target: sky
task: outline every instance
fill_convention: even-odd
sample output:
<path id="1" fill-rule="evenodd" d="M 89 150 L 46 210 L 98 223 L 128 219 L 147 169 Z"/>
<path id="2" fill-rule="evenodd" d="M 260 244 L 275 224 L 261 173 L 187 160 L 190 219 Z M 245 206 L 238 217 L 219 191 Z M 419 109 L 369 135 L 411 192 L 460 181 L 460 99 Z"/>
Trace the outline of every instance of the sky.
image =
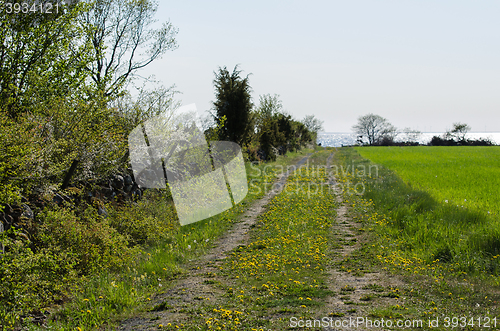
<path id="1" fill-rule="evenodd" d="M 500 1 L 450 1 L 424 0 L 414 1 L 396 0 L 392 1 L 356 0 L 329 1 L 259 0 L 250 1 L 160 0 L 156 17 L 159 22 L 169 21 L 179 30 L 176 38 L 179 48 L 169 52 L 141 72 L 143 76 L 153 75 L 166 86 L 175 85 L 180 93 L 177 97 L 184 105 L 194 103 L 201 112 L 210 110 L 215 97 L 213 82 L 215 70 L 225 65 L 231 72 L 236 64 L 244 76 L 248 75 L 254 104 L 258 106 L 260 94 L 278 94 L 286 111 L 299 120 L 310 114 L 323 121 L 324 132 L 350 132 L 358 117 L 370 113 L 379 114 L 400 129 L 407 127 L 424 132 L 443 132 L 451 128 L 454 122 L 465 122 L 476 132 L 500 132 L 500 18 Z"/>

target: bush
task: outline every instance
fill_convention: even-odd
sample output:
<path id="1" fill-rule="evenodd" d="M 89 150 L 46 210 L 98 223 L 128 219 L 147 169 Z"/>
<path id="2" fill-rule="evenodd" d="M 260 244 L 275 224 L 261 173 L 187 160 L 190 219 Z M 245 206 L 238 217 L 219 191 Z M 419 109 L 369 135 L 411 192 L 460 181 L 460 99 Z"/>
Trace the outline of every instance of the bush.
<path id="1" fill-rule="evenodd" d="M 45 307 L 68 300 L 85 285 L 81 282 L 93 278 L 98 274 L 119 271 L 135 262 L 140 257 L 141 247 L 169 237 L 173 238 L 178 231 L 179 226 L 169 192 L 162 190 L 148 190 L 145 195 L 145 199 L 127 206 L 105 205 L 109 215 L 106 219 L 98 214 L 95 207 L 85 204 L 60 207 L 54 205 L 46 208 L 38 213 L 35 220 L 23 220 L 23 232 L 14 228 L 0 234 L 0 241 L 5 245 L 6 251 L 0 258 L 0 322 L 2 326 L 15 326 L 21 317 L 29 319 L 30 315 L 38 315 Z"/>
<path id="2" fill-rule="evenodd" d="M 35 251 L 30 248 L 30 242 L 24 239 L 14 228 L 0 235 L 0 240 L 7 248 L 1 259 L 0 268 L 0 279 L 2 283 L 0 287 L 0 325 L 14 325 L 17 316 L 25 315 L 41 309 L 51 303 L 63 301 L 74 288 L 77 283 L 77 274 L 74 268 L 77 263 L 76 256 L 70 252 L 65 251 L 57 247 L 47 247 Z"/>
<path id="3" fill-rule="evenodd" d="M 17 122 L 9 118 L 5 112 L 0 111 L 0 202 L 7 203 L 12 203 L 19 202 L 23 193 L 27 190 L 23 185 L 21 178 L 29 174 L 27 165 L 36 153 L 33 147 L 34 135 L 29 119 L 19 118 Z"/>
<path id="4" fill-rule="evenodd" d="M 76 265 L 74 267 L 79 275 L 88 275 L 96 273 L 104 269 L 116 270 L 130 262 L 138 251 L 129 247 L 127 238 L 121 234 L 111 226 L 108 220 L 98 215 L 95 209 L 89 206 L 82 214 L 77 216 L 74 211 L 65 209 L 47 210 L 42 213 L 40 217 L 42 224 L 39 226 L 37 238 L 39 247 L 53 251 L 63 251 L 73 257 Z"/>
<path id="5" fill-rule="evenodd" d="M 126 237 L 131 245 L 149 245 L 175 234 L 180 225 L 176 217 L 174 207 L 170 195 L 164 192 L 148 190 L 146 198 L 128 207 L 118 209 L 110 210 L 110 224 L 121 234 Z"/>
<path id="6" fill-rule="evenodd" d="M 431 140 L 428 145 L 431 146 L 492 146 L 494 145 L 492 141 L 488 139 L 482 138 L 475 140 L 470 139 L 458 140 L 444 138 L 437 136 L 433 136 Z"/>

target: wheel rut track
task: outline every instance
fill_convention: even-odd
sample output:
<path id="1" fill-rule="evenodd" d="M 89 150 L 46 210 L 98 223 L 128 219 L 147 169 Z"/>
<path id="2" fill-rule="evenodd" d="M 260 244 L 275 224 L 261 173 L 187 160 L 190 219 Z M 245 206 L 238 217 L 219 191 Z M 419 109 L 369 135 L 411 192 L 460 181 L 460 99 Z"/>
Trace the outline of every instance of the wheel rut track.
<path id="1" fill-rule="evenodd" d="M 152 298 L 153 304 L 165 304 L 169 306 L 166 310 L 144 313 L 140 316 L 123 321 L 117 330 L 158 330 L 158 324 L 169 325 L 179 325 L 189 318 L 185 310 L 208 299 L 210 303 L 223 303 L 222 290 L 210 283 L 211 278 L 210 273 L 217 273 L 229 253 L 240 245 L 246 244 L 249 240 L 248 231 L 256 223 L 258 216 L 264 212 L 267 204 L 282 190 L 291 172 L 287 172 L 272 185 L 274 189 L 256 201 L 240 216 L 239 220 L 227 234 L 220 238 L 209 253 L 189 263 L 184 268 L 190 271 L 178 277 L 167 291 Z M 330 316 L 342 316 L 333 318 L 345 319 L 361 317 L 368 317 L 369 309 L 375 306 L 384 306 L 402 304 L 395 298 L 381 298 L 378 292 L 365 286 L 374 284 L 387 288 L 404 286 L 403 282 L 397 278 L 381 270 L 374 270 L 358 276 L 340 268 L 343 259 L 351 257 L 355 252 L 361 248 L 362 237 L 357 230 L 361 225 L 349 216 L 349 207 L 343 200 L 341 191 L 337 185 L 336 179 L 331 176 L 328 183 L 333 188 L 332 192 L 337 200 L 336 220 L 332 226 L 332 231 L 335 239 L 340 245 L 334 249 L 333 254 L 334 258 L 328 269 L 329 275 L 326 283 L 334 295 L 325 299 L 325 306 L 319 309 L 317 319 Z M 323 330 L 350 330 L 350 327 L 335 328 L 327 327 Z M 297 163 L 297 167 L 305 163 L 311 155 L 311 153 Z M 359 299 L 371 295 L 377 298 L 368 302 Z M 334 155 L 333 152 L 327 160 L 327 169 L 329 169 Z M 346 286 L 354 288 L 354 290 L 342 291 Z M 356 330 L 370 330 L 369 328 L 355 327 Z M 346 296 L 351 298 L 345 301 Z"/>
<path id="2" fill-rule="evenodd" d="M 341 265 L 343 260 L 352 256 L 361 246 L 364 239 L 357 230 L 361 227 L 360 223 L 354 221 L 349 215 L 349 207 L 342 197 L 343 193 L 334 176 L 329 176 L 329 183 L 333 189 L 337 203 L 336 220 L 332 227 L 332 232 L 340 247 L 334 249 L 334 258 L 330 266 L 328 284 L 330 290 L 335 294 L 327 299 L 326 305 L 327 313 L 341 320 L 355 319 L 359 317 L 368 318 L 369 309 L 375 306 L 384 307 L 401 303 L 398 299 L 390 298 L 380 298 L 381 293 L 368 286 L 374 284 L 384 288 L 399 287 L 405 285 L 401 280 L 381 270 L 365 273 L 360 275 L 341 269 Z M 348 327 L 337 328 L 325 327 L 324 330 L 335 331 L 355 329 L 360 330 L 373 330 L 373 328 L 357 327 Z M 327 169 L 330 169 L 334 153 L 332 153 L 327 160 Z M 360 299 L 373 296 L 373 300 L 365 301 Z M 320 319 L 327 316 L 319 316 L 316 318 Z"/>
<path id="3" fill-rule="evenodd" d="M 256 223 L 258 216 L 264 212 L 267 205 L 284 187 L 288 178 L 292 171 L 286 171 L 273 185 L 273 189 L 257 200 L 239 217 L 239 222 L 235 223 L 231 230 L 217 241 L 209 253 L 187 264 L 184 268 L 190 271 L 174 280 L 174 284 L 165 292 L 151 299 L 154 305 L 161 304 L 167 305 L 168 310 L 146 312 L 137 317 L 124 320 L 117 329 L 125 331 L 131 330 L 158 330 L 158 324 L 168 325 L 168 323 L 179 324 L 187 317 L 182 310 L 198 303 L 199 300 L 209 300 L 215 303 L 222 295 L 220 289 L 207 283 L 207 275 L 219 271 L 219 267 L 230 252 L 239 246 L 249 242 L 248 230 Z M 313 153 L 309 153 L 295 164 L 296 168 L 304 164 Z"/>

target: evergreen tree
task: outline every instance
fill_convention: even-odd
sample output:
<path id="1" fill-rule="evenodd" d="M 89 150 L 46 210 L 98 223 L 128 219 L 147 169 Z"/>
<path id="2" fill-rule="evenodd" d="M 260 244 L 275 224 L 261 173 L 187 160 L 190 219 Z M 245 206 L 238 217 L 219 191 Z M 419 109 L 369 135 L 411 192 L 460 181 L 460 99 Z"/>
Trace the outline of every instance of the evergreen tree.
<path id="1" fill-rule="evenodd" d="M 253 105 L 251 101 L 251 88 L 249 84 L 248 76 L 243 79 L 240 75 L 241 72 L 236 65 L 232 73 L 229 72 L 226 67 L 219 67 L 219 71 L 215 73 L 214 85 L 216 90 L 216 99 L 213 103 L 215 113 L 213 115 L 218 127 L 225 117 L 225 121 L 219 136 L 221 140 L 226 140 L 233 141 L 241 145 L 248 143 L 253 128 L 251 112 Z"/>

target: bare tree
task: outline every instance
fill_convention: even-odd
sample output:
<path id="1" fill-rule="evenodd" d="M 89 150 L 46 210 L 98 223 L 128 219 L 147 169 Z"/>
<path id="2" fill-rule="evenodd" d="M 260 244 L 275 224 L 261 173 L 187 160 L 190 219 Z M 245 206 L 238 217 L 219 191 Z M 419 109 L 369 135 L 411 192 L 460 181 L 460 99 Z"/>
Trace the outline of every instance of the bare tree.
<path id="1" fill-rule="evenodd" d="M 471 130 L 470 126 L 464 123 L 463 123 L 458 122 L 453 124 L 453 128 L 451 131 L 447 131 L 445 134 L 445 138 L 452 139 L 453 139 L 458 142 L 461 141 L 465 141 L 466 134 Z"/>
<path id="2" fill-rule="evenodd" d="M 162 115 L 168 118 L 173 116 L 174 110 L 180 106 L 180 102 L 174 99 L 176 94 L 175 85 L 167 88 L 163 86 L 160 82 L 154 82 L 153 86 L 149 86 L 145 83 L 141 86 L 137 87 L 137 90 L 134 96 L 128 91 L 119 97 L 113 100 L 109 105 L 114 109 L 116 109 L 121 116 L 122 122 L 126 127 L 124 132 L 128 133 L 138 125 L 151 118 Z M 150 81 L 146 83 L 152 83 Z"/>
<path id="3" fill-rule="evenodd" d="M 306 115 L 303 120 L 302 122 L 304 125 L 309 131 L 311 133 L 312 139 L 315 142 L 317 139 L 317 135 L 319 131 L 323 130 L 323 121 L 322 121 L 318 119 L 313 115 Z"/>
<path id="4" fill-rule="evenodd" d="M 81 16 L 83 26 L 87 31 L 91 42 L 94 61 L 87 68 L 98 90 L 106 97 L 118 94 L 128 79 L 132 77 L 137 70 L 145 67 L 169 50 L 173 50 L 177 48 L 175 37 L 177 31 L 170 22 L 166 21 L 160 29 L 153 29 L 152 25 L 155 21 L 153 17 L 157 10 L 158 4 L 152 0 L 98 0 L 91 2 L 91 8 Z"/>
<path id="5" fill-rule="evenodd" d="M 379 143 L 383 138 L 388 138 L 393 139 L 396 135 L 397 129 L 384 118 L 378 115 L 370 113 L 370 114 L 365 115 L 358 118 L 358 123 L 352 127 L 353 131 L 360 136 L 367 139 L 369 144 L 372 145 Z"/>

